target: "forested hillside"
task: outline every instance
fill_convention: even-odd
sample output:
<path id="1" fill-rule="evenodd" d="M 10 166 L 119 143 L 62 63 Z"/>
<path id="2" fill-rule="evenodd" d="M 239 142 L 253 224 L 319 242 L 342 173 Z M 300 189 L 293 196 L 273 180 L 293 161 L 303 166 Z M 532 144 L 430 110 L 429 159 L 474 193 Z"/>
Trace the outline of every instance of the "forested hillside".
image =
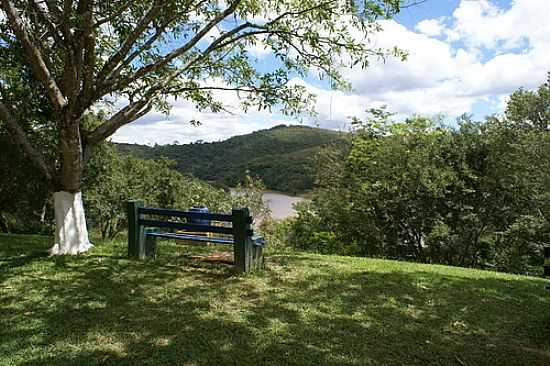
<path id="1" fill-rule="evenodd" d="M 344 134 L 334 131 L 304 126 L 289 126 L 281 125 L 265 130 L 257 131 L 248 135 L 236 136 L 222 142 L 162 145 L 150 146 L 131 144 L 117 144 L 119 151 L 132 154 L 140 158 L 151 159 L 157 159 L 163 157 L 176 161 L 175 168 L 179 171 L 220 185 L 233 186 L 240 182 L 248 170 L 251 176 L 261 178 L 267 188 L 292 193 L 298 193 L 310 190 L 313 186 L 313 157 L 322 147 L 330 144 L 344 146 L 345 142 Z"/>

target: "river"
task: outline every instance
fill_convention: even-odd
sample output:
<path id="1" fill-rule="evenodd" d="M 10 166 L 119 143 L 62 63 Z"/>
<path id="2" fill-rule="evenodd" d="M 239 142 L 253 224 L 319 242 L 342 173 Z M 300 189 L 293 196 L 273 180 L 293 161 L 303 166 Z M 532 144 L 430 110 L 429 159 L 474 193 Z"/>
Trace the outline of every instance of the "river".
<path id="1" fill-rule="evenodd" d="M 263 200 L 266 205 L 270 208 L 272 217 L 278 220 L 290 217 L 296 214 L 293 208 L 294 204 L 305 200 L 305 198 L 294 196 L 287 195 L 279 192 L 269 191 L 263 192 Z"/>

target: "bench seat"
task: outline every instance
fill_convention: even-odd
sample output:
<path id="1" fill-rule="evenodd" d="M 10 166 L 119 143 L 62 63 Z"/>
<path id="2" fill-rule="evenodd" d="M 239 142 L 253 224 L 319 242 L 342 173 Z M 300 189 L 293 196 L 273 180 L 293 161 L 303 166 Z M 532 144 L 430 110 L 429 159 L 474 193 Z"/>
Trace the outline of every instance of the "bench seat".
<path id="1" fill-rule="evenodd" d="M 208 242 L 217 244 L 230 245 L 234 245 L 234 241 L 231 239 L 216 237 L 197 236 L 191 235 L 173 233 L 165 232 L 147 232 L 146 236 L 158 237 L 172 239 L 181 240 L 185 240 L 201 242 Z"/>

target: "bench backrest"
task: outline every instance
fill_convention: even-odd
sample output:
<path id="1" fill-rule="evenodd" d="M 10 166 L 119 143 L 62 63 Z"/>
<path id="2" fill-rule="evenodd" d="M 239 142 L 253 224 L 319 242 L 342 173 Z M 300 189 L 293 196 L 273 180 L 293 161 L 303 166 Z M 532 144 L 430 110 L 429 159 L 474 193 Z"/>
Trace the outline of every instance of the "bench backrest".
<path id="1" fill-rule="evenodd" d="M 128 201 L 128 248 L 129 256 L 140 258 L 145 258 L 145 227 L 153 227 L 186 230 L 198 232 L 224 234 L 233 236 L 234 246 L 234 256 L 235 266 L 242 271 L 258 268 L 261 264 L 258 258 L 261 253 L 261 248 L 254 244 L 252 237 L 254 235 L 251 225 L 253 221 L 248 208 L 233 209 L 231 214 L 227 214 L 204 212 L 184 211 L 169 209 L 144 207 L 142 202 L 136 201 Z M 158 219 L 149 219 L 142 217 L 146 215 L 185 218 L 187 222 L 180 222 Z M 230 222 L 232 227 L 211 225 L 210 221 Z"/>
<path id="2" fill-rule="evenodd" d="M 235 226 L 234 219 L 240 216 L 240 212 L 234 212 L 243 210 L 248 211 L 247 209 L 235 209 L 232 214 L 205 213 L 201 212 L 183 211 L 169 209 L 138 207 L 138 217 L 137 221 L 138 225 L 142 225 L 150 227 L 161 227 L 184 230 L 188 230 L 196 232 L 216 233 L 230 235 L 234 235 L 234 228 Z M 163 220 L 153 220 L 141 218 L 145 214 L 161 216 L 186 218 L 188 222 L 178 222 Z M 206 222 L 210 223 L 211 221 L 226 222 L 232 223 L 232 227 L 222 226 L 216 226 L 208 224 L 198 223 L 192 222 Z M 252 218 L 246 211 L 241 214 L 247 215 L 246 220 L 247 224 L 252 224 Z M 247 235 L 253 236 L 253 231 L 249 228 Z"/>

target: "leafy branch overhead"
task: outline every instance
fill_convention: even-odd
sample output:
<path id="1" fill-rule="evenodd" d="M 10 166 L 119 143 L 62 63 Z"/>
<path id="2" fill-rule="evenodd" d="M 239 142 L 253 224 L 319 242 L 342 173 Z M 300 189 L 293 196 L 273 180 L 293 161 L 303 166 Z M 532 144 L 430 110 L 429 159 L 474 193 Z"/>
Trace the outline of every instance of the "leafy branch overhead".
<path id="1" fill-rule="evenodd" d="M 199 0 L 104 1 L 100 0 L 38 0 L 30 1 L 0 0 L 4 15 L 0 19 L 1 49 L 21 48 L 26 62 L 20 73 L 31 73 L 47 96 L 59 122 L 81 117 L 92 106 L 106 98 L 127 101 L 127 105 L 114 114 L 109 120 L 92 130 L 81 127 L 84 141 L 93 144 L 105 139 L 122 126 L 142 116 L 154 107 L 165 110 L 168 96 L 192 100 L 199 108 L 222 109 L 221 101 L 214 99 L 213 90 L 233 90 L 242 94 L 244 107 L 269 108 L 275 106 L 286 113 L 294 114 L 310 107 L 310 97 L 303 87 L 288 82 L 292 75 L 303 75 L 313 69 L 332 79 L 334 86 L 345 86 L 338 69 L 345 63 L 367 66 L 371 56 L 385 56 L 386 50 L 370 48 L 365 40 L 380 27 L 372 21 L 380 17 L 390 16 L 399 9 L 399 1 L 387 0 L 355 2 L 351 1 L 279 1 L 237 0 L 230 2 Z M 249 48 L 260 43 L 274 53 L 278 67 L 267 72 L 258 72 Z M 0 79 L 3 89 L 1 103 L 20 107 L 11 97 L 12 81 L 2 69 Z"/>

